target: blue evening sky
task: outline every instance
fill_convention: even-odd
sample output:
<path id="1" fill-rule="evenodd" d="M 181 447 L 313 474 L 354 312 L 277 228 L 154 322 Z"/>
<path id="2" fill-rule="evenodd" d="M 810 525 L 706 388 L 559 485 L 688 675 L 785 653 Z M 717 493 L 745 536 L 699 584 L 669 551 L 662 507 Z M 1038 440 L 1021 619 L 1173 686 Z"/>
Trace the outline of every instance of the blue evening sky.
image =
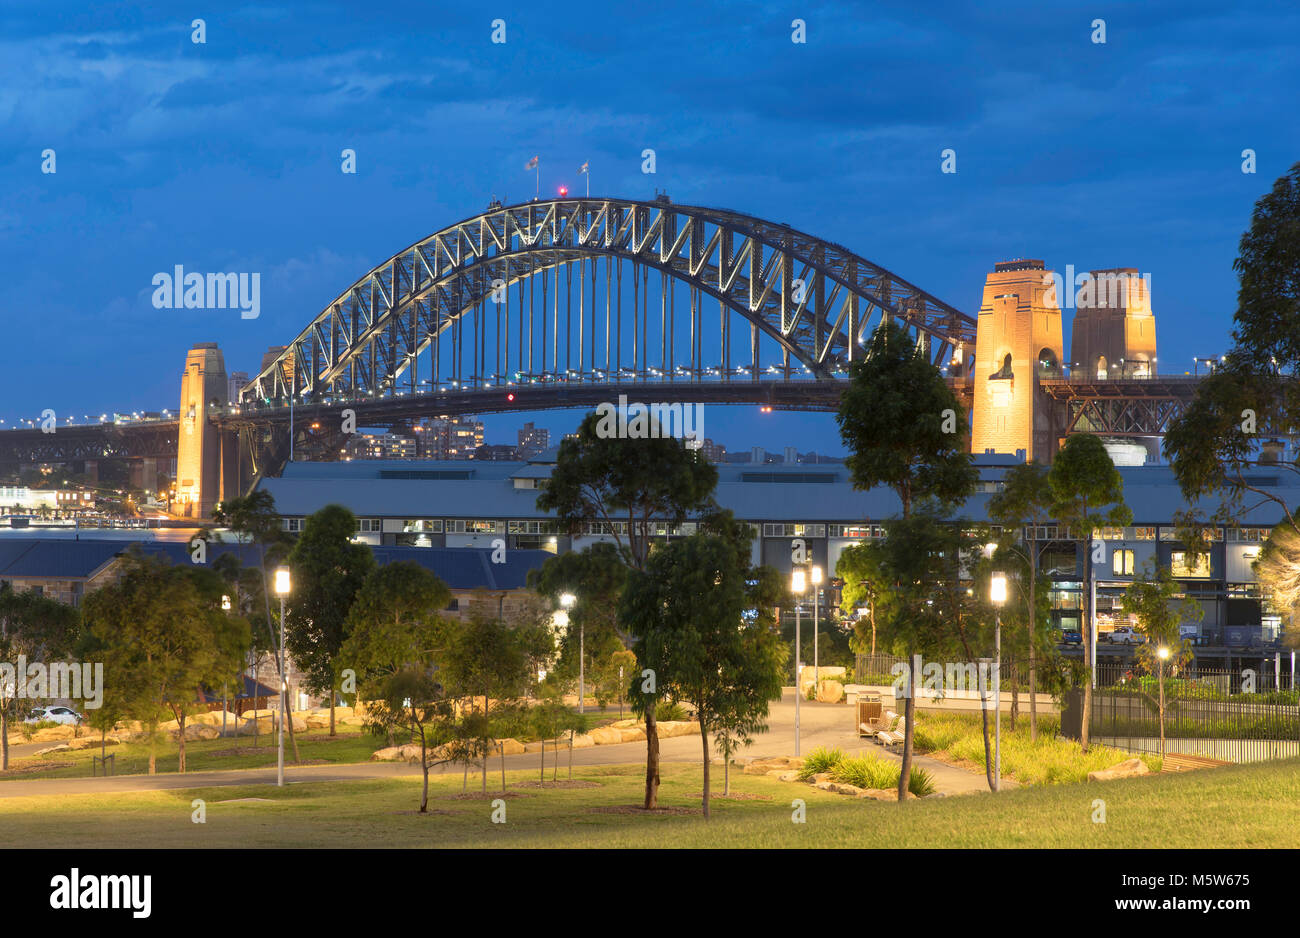
<path id="1" fill-rule="evenodd" d="M 422 236 L 483 209 L 493 195 L 520 202 L 533 195 L 525 160 L 540 154 L 544 194 L 563 183 L 582 191 L 577 166 L 589 159 L 593 193 L 645 198 L 662 188 L 676 201 L 725 207 L 784 222 L 844 245 L 974 314 L 985 274 L 998 259 L 1039 256 L 1056 270 L 1133 266 L 1151 275 L 1162 372 L 1190 370 L 1193 355 L 1216 354 L 1226 346 L 1237 287 L 1231 265 L 1254 202 L 1300 157 L 1300 7 L 1293 3 L 1152 2 L 848 3 L 490 3 L 100 4 L 10 1 L 0 8 L 0 273 L 3 277 L 0 418 L 25 416 L 176 407 L 184 352 L 196 341 L 219 341 L 231 370 L 255 371 L 266 346 L 288 342 L 319 310 L 368 269 Z M 198 271 L 261 271 L 262 315 L 247 321 L 233 311 L 153 309 L 153 275 L 179 264 Z M 708 434 L 735 449 L 764 445 L 841 452 L 832 417 L 772 414 L 746 408 L 710 408 Z M 524 414 L 489 419 L 488 442 L 511 442 Z M 573 414 L 536 417 L 558 433 L 572 428 Z M 341 149 L 356 150 L 358 173 L 340 173 Z M 940 173 L 942 149 L 957 151 L 957 174 Z M 192 18 L 206 19 L 206 44 L 191 43 Z M 657 174 L 640 172 L 644 148 L 657 151 Z M 492 19 L 506 21 L 506 44 L 491 43 Z M 1242 173 L 1242 150 L 1256 151 L 1257 173 Z M 791 42 L 793 19 L 805 20 L 807 43 Z M 43 150 L 55 150 L 57 173 L 41 173 Z M 1095 18 L 1105 19 L 1106 44 L 1091 41 Z"/>

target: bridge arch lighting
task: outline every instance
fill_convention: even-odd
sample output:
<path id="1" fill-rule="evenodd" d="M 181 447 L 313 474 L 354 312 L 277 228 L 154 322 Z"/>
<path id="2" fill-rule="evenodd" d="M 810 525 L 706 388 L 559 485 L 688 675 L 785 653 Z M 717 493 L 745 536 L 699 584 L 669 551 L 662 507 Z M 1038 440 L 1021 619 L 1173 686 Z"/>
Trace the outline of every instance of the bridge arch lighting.
<path id="1" fill-rule="evenodd" d="M 408 247 L 362 276 L 313 319 L 242 391 L 240 403 L 373 396 L 375 389 L 418 388 L 425 377 L 469 391 L 500 386 L 512 365 L 535 385 L 540 375 L 584 384 L 611 375 L 654 376 L 674 375 L 690 340 L 690 375 L 747 375 L 750 381 L 788 379 L 792 368 L 821 381 L 836 381 L 847 363 L 861 358 L 865 337 L 887 318 L 906 323 L 935 364 L 950 360 L 956 348 L 974 343 L 976 319 L 838 244 L 748 214 L 666 201 L 572 197 L 501 206 L 457 222 Z M 543 317 L 538 291 L 549 306 Z M 774 371 L 763 358 L 782 362 Z M 751 364 L 738 370 L 736 357 Z"/>

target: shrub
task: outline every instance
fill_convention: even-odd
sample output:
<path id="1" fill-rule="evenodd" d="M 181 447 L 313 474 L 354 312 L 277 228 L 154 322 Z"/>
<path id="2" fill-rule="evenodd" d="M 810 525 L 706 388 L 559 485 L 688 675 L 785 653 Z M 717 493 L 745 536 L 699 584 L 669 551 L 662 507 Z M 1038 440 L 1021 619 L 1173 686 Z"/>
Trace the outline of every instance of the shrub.
<path id="1" fill-rule="evenodd" d="M 865 789 L 892 790 L 897 788 L 901 768 L 899 764 L 871 755 L 852 758 L 841 758 L 829 769 L 833 780 Z M 914 766 L 910 769 L 908 790 L 919 798 L 935 792 L 933 777 L 923 769 Z"/>
<path id="2" fill-rule="evenodd" d="M 844 753 L 838 748 L 828 750 L 824 747 L 818 747 L 805 758 L 804 764 L 799 773 L 800 780 L 806 781 L 816 774 L 830 771 L 844 760 Z"/>
<path id="3" fill-rule="evenodd" d="M 672 701 L 659 700 L 655 708 L 655 721 L 670 722 L 685 721 L 688 717 L 687 711 L 681 704 Z"/>

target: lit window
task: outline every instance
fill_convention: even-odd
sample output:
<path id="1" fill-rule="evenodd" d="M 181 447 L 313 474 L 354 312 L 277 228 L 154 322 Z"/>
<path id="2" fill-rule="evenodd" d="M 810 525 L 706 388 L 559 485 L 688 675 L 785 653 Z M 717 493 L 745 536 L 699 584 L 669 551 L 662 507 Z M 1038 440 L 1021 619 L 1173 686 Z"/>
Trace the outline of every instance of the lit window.
<path id="1" fill-rule="evenodd" d="M 1134 573 L 1134 550 L 1115 550 L 1112 555 L 1112 560 L 1113 574 L 1117 576 L 1132 576 Z"/>

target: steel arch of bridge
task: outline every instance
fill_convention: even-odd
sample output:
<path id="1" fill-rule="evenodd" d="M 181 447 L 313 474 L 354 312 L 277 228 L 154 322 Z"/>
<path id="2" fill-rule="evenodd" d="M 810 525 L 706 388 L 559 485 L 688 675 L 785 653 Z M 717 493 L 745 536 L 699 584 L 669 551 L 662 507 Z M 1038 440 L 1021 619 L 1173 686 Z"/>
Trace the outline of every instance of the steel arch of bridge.
<path id="1" fill-rule="evenodd" d="M 668 278 L 691 287 L 691 377 L 697 380 L 705 371 L 696 331 L 703 332 L 702 300 L 697 310 L 696 294 L 711 296 L 751 326 L 749 380 L 761 380 L 760 336 L 776 344 L 783 363 L 774 373 L 788 381 L 794 359 L 816 379 L 831 379 L 862 354 L 861 345 L 872 326 L 889 316 L 908 324 L 934 364 L 947 365 L 957 347 L 973 353 L 977 321 L 906 281 L 844 248 L 785 226 L 736 212 L 675 204 L 662 197 L 654 201 L 592 198 L 541 200 L 506 207 L 498 204 L 415 243 L 364 275 L 326 307 L 240 394 L 241 403 L 321 398 L 321 394 L 382 394 L 405 385 L 418 388 L 417 358 L 431 348 L 432 383 L 439 386 L 438 345 L 449 329 L 458 344 L 468 316 L 483 310 L 483 345 L 487 343 L 489 297 L 497 315 L 497 345 L 491 358 L 478 345 L 478 314 L 474 314 L 474 371 L 470 387 L 493 387 L 509 383 L 511 287 L 518 288 L 519 358 L 523 361 L 523 281 L 541 276 L 545 307 L 547 274 L 552 271 L 556 294 L 553 371 L 547 371 L 546 309 L 542 310 L 542 376 L 560 376 L 558 293 L 561 266 L 590 261 L 592 287 L 589 344 L 581 308 L 578 317 L 578 379 L 609 381 L 613 263 L 619 264 L 618 301 L 623 302 L 622 261 L 632 261 L 634 297 L 638 272 L 648 292 L 648 270 L 661 272 L 661 298 Z M 605 370 L 597 368 L 597 258 L 605 258 Z M 645 327 L 650 317 L 647 291 L 638 362 L 634 321 L 632 374 L 651 372 Z M 720 328 L 719 373 L 731 376 L 730 316 L 722 314 Z M 529 372 L 534 367 L 532 305 L 533 282 L 529 284 Z M 501 369 L 501 304 L 506 314 L 505 371 Z M 621 304 L 616 359 L 623 358 Z M 672 361 L 660 362 L 676 380 L 675 341 Z M 663 309 L 660 324 L 664 331 L 674 328 Z M 567 366 L 574 337 L 565 332 Z"/>

